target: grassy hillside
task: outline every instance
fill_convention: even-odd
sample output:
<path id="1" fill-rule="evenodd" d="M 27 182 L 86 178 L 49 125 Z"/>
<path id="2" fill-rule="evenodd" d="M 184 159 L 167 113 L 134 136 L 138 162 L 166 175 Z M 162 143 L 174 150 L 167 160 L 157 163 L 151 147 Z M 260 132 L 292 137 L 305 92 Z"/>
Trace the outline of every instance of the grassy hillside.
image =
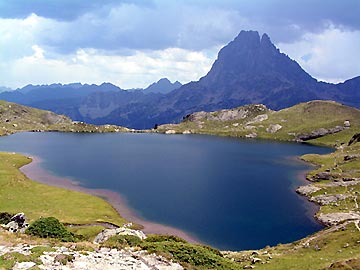
<path id="1" fill-rule="evenodd" d="M 241 137 L 254 137 L 264 139 L 293 141 L 298 140 L 303 136 L 309 134 L 322 128 L 329 130 L 338 127 L 344 128 L 344 121 L 349 121 L 351 127 L 329 137 L 311 141 L 315 143 L 329 145 L 333 145 L 337 140 L 348 141 L 353 134 L 355 129 L 360 127 L 360 110 L 330 101 L 310 101 L 312 102 L 302 103 L 289 108 L 278 111 L 272 111 L 261 105 L 249 105 L 230 110 L 226 110 L 208 113 L 195 113 L 189 116 L 182 122 L 176 125 L 162 125 L 158 127 L 157 131 L 163 133 L 171 131 L 178 133 L 211 134 L 215 135 Z M 276 126 L 281 129 L 274 131 Z"/>
<path id="2" fill-rule="evenodd" d="M 5 135 L 12 134 L 16 132 L 27 131 L 51 131 L 74 132 L 125 132 L 130 130 L 126 128 L 110 125 L 99 126 L 91 125 L 79 122 L 73 122 L 70 118 L 47 111 L 37 109 L 13 103 L 0 100 L 0 136 Z"/>

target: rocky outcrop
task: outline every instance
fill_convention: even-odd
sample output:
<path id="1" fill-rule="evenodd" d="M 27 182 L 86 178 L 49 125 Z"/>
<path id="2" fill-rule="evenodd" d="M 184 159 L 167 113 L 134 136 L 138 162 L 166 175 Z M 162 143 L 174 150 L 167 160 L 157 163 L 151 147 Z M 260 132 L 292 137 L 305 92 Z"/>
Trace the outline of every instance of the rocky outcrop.
<path id="1" fill-rule="evenodd" d="M 37 264 L 38 269 L 51 270 L 68 270 L 72 269 L 81 270 L 86 270 L 90 269 L 95 270 L 116 270 L 120 269 L 127 270 L 131 270 L 135 269 L 142 270 L 183 270 L 182 266 L 155 254 L 150 254 L 144 251 L 137 251 L 129 249 L 125 250 L 102 248 L 96 251 L 76 251 L 70 248 L 64 247 L 54 247 L 53 251 L 45 252 L 37 258 L 32 258 L 32 260 L 16 263 L 13 269 L 29 269 Z M 38 246 L 22 245 L 9 247 L 5 246 L 0 246 L 0 256 L 15 252 L 28 256 L 32 254 L 32 248 L 37 247 Z"/>
<path id="2" fill-rule="evenodd" d="M 226 121 L 239 120 L 244 119 L 254 114 L 258 114 L 260 113 L 267 112 L 268 108 L 261 104 L 257 104 L 253 105 L 249 105 L 240 107 L 234 109 L 222 110 L 214 112 L 208 112 L 202 111 L 193 113 L 188 115 L 184 117 L 184 120 L 191 121 L 189 122 L 194 122 L 206 120 L 213 121 Z M 267 114 L 262 114 L 256 116 L 251 123 L 260 122 L 268 118 Z"/>
<path id="3" fill-rule="evenodd" d="M 324 224 L 328 226 L 336 225 L 337 224 L 347 220 L 360 220 L 360 212 L 351 211 L 349 212 L 339 212 L 335 213 L 321 214 L 318 216 L 318 220 Z"/>
<path id="4" fill-rule="evenodd" d="M 275 133 L 283 127 L 279 124 L 271 124 L 267 129 L 266 127 L 266 131 L 269 133 L 273 133 L 271 134 Z"/>
<path id="5" fill-rule="evenodd" d="M 296 139 L 299 141 L 305 141 L 318 138 L 327 135 L 337 133 L 346 129 L 344 126 L 336 126 L 336 127 L 328 129 L 324 128 L 322 128 L 315 130 L 310 133 L 306 134 L 301 134 L 296 136 Z"/>
<path id="6" fill-rule="evenodd" d="M 307 180 L 311 181 L 316 182 L 324 180 L 333 180 L 340 179 L 341 177 L 341 175 L 337 173 L 325 172 L 320 172 L 312 176 L 307 176 Z"/>
<path id="7" fill-rule="evenodd" d="M 307 185 L 305 186 L 301 186 L 296 189 L 296 192 L 302 195 L 307 196 L 311 194 L 320 190 L 322 189 L 318 187 L 313 185 Z"/>
<path id="8" fill-rule="evenodd" d="M 10 222 L 5 225 L 2 225 L 2 227 L 10 232 L 15 233 L 25 233 L 25 231 L 29 224 L 26 221 L 26 217 L 24 213 L 18 213 L 12 217 Z"/>
<path id="9" fill-rule="evenodd" d="M 360 133 L 357 133 L 353 135 L 353 136 L 348 143 L 348 147 L 349 146 L 358 142 L 360 142 Z"/>
<path id="10" fill-rule="evenodd" d="M 146 239 L 146 236 L 142 231 L 136 230 L 131 229 L 126 226 L 123 227 L 114 229 L 106 229 L 101 232 L 95 237 L 94 242 L 95 243 L 99 244 L 104 242 L 111 237 L 117 235 L 131 235 L 136 236 L 143 240 L 144 239 Z"/>
<path id="11" fill-rule="evenodd" d="M 336 194 L 332 195 L 320 195 L 309 198 L 311 199 L 309 200 L 317 203 L 321 205 L 326 205 L 335 203 L 341 200 L 344 200 L 353 196 L 349 194 Z"/>
<path id="12" fill-rule="evenodd" d="M 167 134 L 176 134 L 176 131 L 174 130 L 168 130 L 164 133 Z"/>

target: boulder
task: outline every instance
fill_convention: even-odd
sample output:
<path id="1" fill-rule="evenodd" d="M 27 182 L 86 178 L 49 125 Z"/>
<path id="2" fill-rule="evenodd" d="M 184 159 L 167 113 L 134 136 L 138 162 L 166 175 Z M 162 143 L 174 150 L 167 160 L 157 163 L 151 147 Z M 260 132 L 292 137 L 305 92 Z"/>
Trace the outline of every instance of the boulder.
<path id="1" fill-rule="evenodd" d="M 257 133 L 253 132 L 244 136 L 247 138 L 256 138 L 257 137 Z"/>
<path id="2" fill-rule="evenodd" d="M 343 124 L 345 128 L 349 128 L 351 126 L 350 121 L 347 120 L 343 122 L 345 123 Z"/>
<path id="3" fill-rule="evenodd" d="M 131 229 L 125 226 L 124 227 L 113 229 L 106 229 L 101 232 L 95 237 L 94 242 L 95 243 L 99 244 L 104 242 L 111 237 L 117 235 L 131 235 L 136 236 L 143 240 L 144 239 L 146 239 L 146 236 L 142 231 L 136 230 Z"/>
<path id="4" fill-rule="evenodd" d="M 176 134 L 176 131 L 174 130 L 168 130 L 164 133 L 167 134 Z"/>
<path id="5" fill-rule="evenodd" d="M 269 133 L 275 133 L 282 128 L 282 126 L 278 124 L 271 124 L 267 129 L 266 127 L 266 131 Z"/>
<path id="6" fill-rule="evenodd" d="M 18 213 L 12 217 L 10 222 L 5 225 L 1 226 L 6 229 L 10 232 L 17 233 L 17 232 L 24 233 L 29 224 L 27 223 L 26 222 L 26 217 L 24 213 Z"/>

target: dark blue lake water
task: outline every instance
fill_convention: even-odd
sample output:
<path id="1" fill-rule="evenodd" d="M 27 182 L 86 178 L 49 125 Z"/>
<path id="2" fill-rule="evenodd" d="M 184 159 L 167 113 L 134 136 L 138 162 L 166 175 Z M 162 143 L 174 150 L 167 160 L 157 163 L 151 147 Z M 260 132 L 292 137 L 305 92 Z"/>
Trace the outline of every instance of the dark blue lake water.
<path id="1" fill-rule="evenodd" d="M 194 235 L 204 242 L 221 249 L 229 250 L 252 249 L 296 240 L 321 229 L 321 225 L 317 223 L 311 215 L 314 211 L 314 206 L 295 193 L 295 187 L 305 183 L 297 177 L 305 170 L 311 169 L 308 165 L 293 158 L 306 153 L 329 153 L 331 149 L 312 146 L 304 144 L 296 144 L 246 140 L 208 136 L 186 135 L 132 134 L 82 134 L 60 133 L 21 133 L 0 138 L 0 151 L 15 151 L 38 156 L 45 161 L 40 165 L 54 175 L 76 179 L 83 186 L 93 188 L 103 188 L 118 192 L 126 198 L 130 207 L 147 220 L 173 226 Z"/>

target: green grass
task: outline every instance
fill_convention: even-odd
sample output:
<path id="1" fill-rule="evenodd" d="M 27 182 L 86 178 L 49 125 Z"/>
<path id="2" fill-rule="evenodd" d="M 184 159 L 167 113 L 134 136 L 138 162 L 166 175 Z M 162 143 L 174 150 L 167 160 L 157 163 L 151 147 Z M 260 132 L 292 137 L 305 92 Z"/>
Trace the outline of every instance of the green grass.
<path id="1" fill-rule="evenodd" d="M 360 258 L 360 233 L 353 224 L 349 224 L 348 226 L 333 233 L 324 235 L 310 242 L 308 247 L 303 246 L 301 241 L 293 244 L 282 245 L 258 251 L 261 255 L 266 250 L 267 254 L 258 256 L 268 263 L 264 264 L 257 264 L 256 269 L 276 270 L 289 269 L 314 270 L 315 269 L 325 269 L 333 263 L 354 258 Z M 239 253 L 226 256 L 238 261 L 241 259 L 241 265 L 245 265 L 250 264 L 250 256 L 251 252 L 241 252 Z M 268 260 L 268 254 L 271 254 L 272 259 Z"/>
<path id="2" fill-rule="evenodd" d="M 283 141 L 291 141 L 295 140 L 297 135 L 308 134 L 320 128 L 333 128 L 336 126 L 343 126 L 345 120 L 349 120 L 351 124 L 351 128 L 335 134 L 327 136 L 311 141 L 311 143 L 332 146 L 337 143 L 343 142 L 347 142 L 356 131 L 360 131 L 360 110 L 330 101 L 313 101 L 305 103 L 301 103 L 292 107 L 278 111 L 257 111 L 255 105 L 240 107 L 238 108 L 244 108 L 249 111 L 246 118 L 228 121 L 224 121 L 201 119 L 194 121 L 186 120 L 176 125 L 162 125 L 158 127 L 157 132 L 164 133 L 168 130 L 172 129 L 178 133 L 182 133 L 186 130 L 190 130 L 194 134 L 210 134 L 220 136 L 245 137 L 251 133 L 256 133 L 258 138 L 263 139 Z M 247 124 L 257 116 L 262 114 L 267 114 L 269 119 L 257 123 Z M 274 133 L 270 133 L 266 130 L 269 126 L 274 124 L 278 124 L 282 126 L 280 130 Z M 213 112 L 213 116 L 218 112 Z M 249 126 L 254 127 L 249 130 Z"/>
<path id="3" fill-rule="evenodd" d="M 49 186 L 28 179 L 24 174 L 19 171 L 20 167 L 31 162 L 31 159 L 18 154 L 0 153 L 0 212 L 12 212 L 10 213 L 24 212 L 30 220 L 34 220 L 40 217 L 54 216 L 62 222 L 79 224 L 90 223 L 105 221 L 120 225 L 126 222 L 114 209 L 114 208 L 101 198 L 83 193 Z"/>

